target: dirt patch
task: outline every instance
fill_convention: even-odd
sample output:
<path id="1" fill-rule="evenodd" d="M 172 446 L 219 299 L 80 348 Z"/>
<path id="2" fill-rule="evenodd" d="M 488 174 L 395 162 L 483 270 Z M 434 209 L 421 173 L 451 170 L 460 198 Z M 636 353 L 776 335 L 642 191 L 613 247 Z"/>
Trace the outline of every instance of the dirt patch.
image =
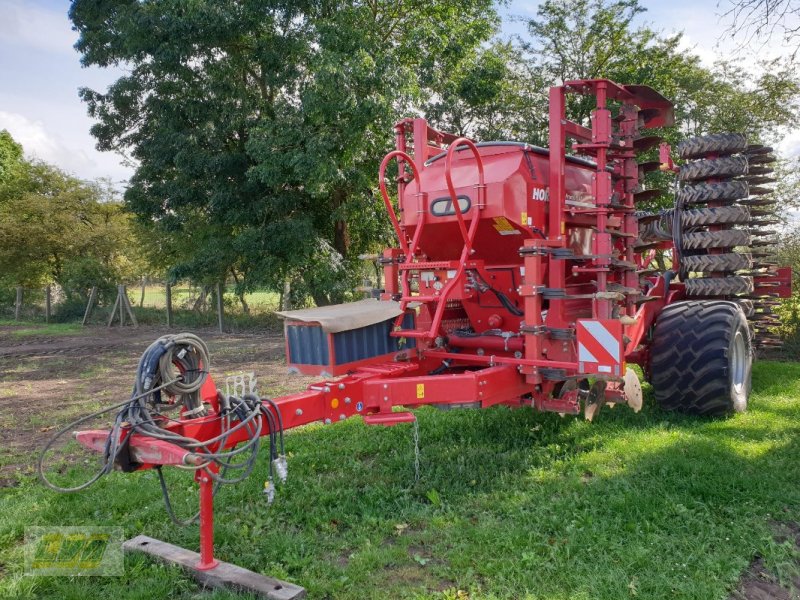
<path id="1" fill-rule="evenodd" d="M 74 335 L 16 337 L 11 326 L 0 328 L 0 448 L 2 452 L 0 463 L 0 488 L 15 484 L 18 474 L 31 472 L 37 451 L 55 431 L 83 415 L 125 400 L 130 394 L 135 368 L 141 354 L 154 340 L 168 332 L 163 327 L 109 328 L 100 326 L 89 328 Z M 312 379 L 288 375 L 285 362 L 283 336 L 279 333 L 222 334 L 213 330 L 194 330 L 209 346 L 213 376 L 219 386 L 224 386 L 225 376 L 245 372 L 254 372 L 258 379 L 260 393 L 265 396 L 275 396 L 304 389 Z"/>
<path id="2" fill-rule="evenodd" d="M 800 597 L 800 577 L 794 579 L 787 585 L 782 585 L 776 576 L 767 569 L 762 558 L 757 555 L 748 568 L 742 575 L 735 591 L 729 596 L 729 600 L 793 600 Z M 770 524 L 775 532 L 775 539 L 779 544 L 790 540 L 794 543 L 796 548 L 800 549 L 800 524 L 792 522 L 780 522 L 774 521 Z"/>

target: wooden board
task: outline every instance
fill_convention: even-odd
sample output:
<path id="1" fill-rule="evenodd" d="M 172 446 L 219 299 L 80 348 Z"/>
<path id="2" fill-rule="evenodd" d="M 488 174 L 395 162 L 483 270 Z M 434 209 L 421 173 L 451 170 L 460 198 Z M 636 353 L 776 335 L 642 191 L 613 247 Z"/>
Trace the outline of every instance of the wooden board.
<path id="1" fill-rule="evenodd" d="M 306 597 L 305 589 L 290 583 L 262 575 L 232 564 L 220 561 L 218 566 L 209 570 L 202 571 L 195 568 L 200 558 L 198 553 L 144 535 L 140 535 L 123 543 L 123 550 L 127 552 L 139 551 L 169 564 L 181 566 L 203 585 L 215 588 L 232 588 L 273 600 L 298 600 Z"/>

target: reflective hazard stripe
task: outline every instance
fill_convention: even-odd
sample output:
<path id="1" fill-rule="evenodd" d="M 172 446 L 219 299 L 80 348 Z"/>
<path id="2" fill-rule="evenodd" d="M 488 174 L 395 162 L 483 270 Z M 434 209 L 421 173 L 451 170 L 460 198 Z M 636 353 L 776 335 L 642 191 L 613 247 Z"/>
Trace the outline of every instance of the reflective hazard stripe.
<path id="1" fill-rule="evenodd" d="M 604 365 L 615 366 L 621 364 L 621 336 L 615 336 L 603 322 L 595 320 L 578 320 L 578 362 L 593 363 Z"/>

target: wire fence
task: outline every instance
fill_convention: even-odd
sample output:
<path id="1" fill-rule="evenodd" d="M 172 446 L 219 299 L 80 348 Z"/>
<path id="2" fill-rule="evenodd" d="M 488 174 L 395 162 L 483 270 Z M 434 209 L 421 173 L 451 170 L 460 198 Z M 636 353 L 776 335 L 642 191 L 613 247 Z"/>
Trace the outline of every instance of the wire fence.
<path id="1" fill-rule="evenodd" d="M 119 323 L 121 307 L 129 306 L 134 315 L 134 319 L 126 318 L 128 311 L 123 316 L 122 323 L 168 324 L 217 325 L 222 329 L 224 321 L 243 322 L 271 315 L 280 308 L 281 300 L 280 294 L 267 290 L 258 290 L 241 295 L 236 294 L 235 284 L 226 284 L 218 286 L 198 286 L 186 281 L 170 285 L 155 280 L 124 285 L 127 303 L 116 303 L 117 294 L 89 292 L 87 297 L 68 299 L 59 286 L 53 285 L 42 287 L 17 287 L 5 290 L 0 297 L 0 319 L 14 321 L 53 322 L 82 322 L 86 324 Z M 221 294 L 218 302 L 218 290 Z"/>

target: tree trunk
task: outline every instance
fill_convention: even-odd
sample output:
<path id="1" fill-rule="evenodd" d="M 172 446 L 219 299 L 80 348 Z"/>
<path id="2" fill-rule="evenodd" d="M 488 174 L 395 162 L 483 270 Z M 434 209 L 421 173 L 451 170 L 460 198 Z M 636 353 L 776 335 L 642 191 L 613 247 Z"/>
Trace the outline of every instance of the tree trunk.
<path id="1" fill-rule="evenodd" d="M 327 306 L 331 304 L 330 298 L 325 294 L 321 292 L 317 291 L 312 291 L 311 294 L 316 306 L 320 307 L 323 306 Z"/>
<path id="2" fill-rule="evenodd" d="M 347 220 L 340 218 L 334 222 L 334 248 L 340 253 L 342 257 L 348 257 L 350 242 Z M 332 206 L 334 213 L 343 206 L 347 199 L 347 191 L 343 188 L 337 188 L 333 191 L 332 202 Z"/>
<path id="3" fill-rule="evenodd" d="M 240 288 L 240 279 L 233 267 L 230 270 L 236 285 L 236 294 L 241 303 L 244 315 L 250 315 L 250 310 L 245 298 L 245 293 L 243 288 Z"/>
<path id="4" fill-rule="evenodd" d="M 204 312 L 207 297 L 210 292 L 209 286 L 203 285 L 201 288 L 200 293 L 193 306 L 193 310 L 197 312 Z"/>
<path id="5" fill-rule="evenodd" d="M 292 309 L 291 294 L 291 281 L 288 277 L 284 280 L 284 284 L 280 299 L 280 310 L 286 311 Z"/>

